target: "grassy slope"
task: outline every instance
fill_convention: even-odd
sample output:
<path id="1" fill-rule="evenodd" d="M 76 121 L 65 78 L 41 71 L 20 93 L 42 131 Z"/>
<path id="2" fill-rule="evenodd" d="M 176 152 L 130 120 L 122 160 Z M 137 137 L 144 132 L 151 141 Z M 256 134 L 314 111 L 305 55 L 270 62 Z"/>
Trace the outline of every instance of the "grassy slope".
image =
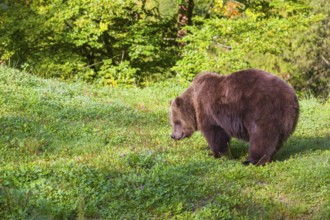
<path id="1" fill-rule="evenodd" d="M 98 218 L 117 219 L 121 218 L 136 219 L 154 218 L 161 219 L 173 218 L 178 219 L 254 219 L 279 219 L 284 218 L 325 219 L 330 217 L 330 141 L 329 137 L 330 123 L 330 101 L 323 105 L 313 99 L 301 100 L 301 117 L 295 133 L 276 156 L 276 162 L 263 167 L 243 166 L 239 163 L 247 156 L 247 144 L 234 140 L 231 147 L 235 159 L 222 158 L 217 160 L 210 157 L 205 149 L 206 144 L 199 132 L 191 138 L 177 143 L 169 139 L 171 129 L 168 123 L 167 112 L 169 100 L 184 90 L 185 86 L 173 82 L 144 89 L 119 89 L 103 88 L 77 83 L 65 83 L 54 80 L 40 79 L 0 66 L 0 218 Z"/>

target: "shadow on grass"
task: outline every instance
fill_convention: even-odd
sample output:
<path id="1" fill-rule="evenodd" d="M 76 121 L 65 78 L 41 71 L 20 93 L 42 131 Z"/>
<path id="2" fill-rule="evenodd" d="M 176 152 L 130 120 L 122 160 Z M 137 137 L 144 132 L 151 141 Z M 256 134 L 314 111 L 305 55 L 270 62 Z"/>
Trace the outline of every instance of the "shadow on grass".
<path id="1" fill-rule="evenodd" d="M 289 139 L 277 153 L 274 158 L 275 161 L 281 161 L 289 159 L 290 157 L 294 157 L 298 155 L 318 150 L 324 151 L 325 150 L 330 150 L 330 136 L 318 137 L 311 137 L 307 138 L 299 137 L 294 137 L 294 136 L 290 138 Z"/>
<path id="2" fill-rule="evenodd" d="M 286 141 L 280 150 L 276 153 L 274 157 L 274 161 L 283 161 L 301 154 L 318 150 L 330 150 L 330 136 L 318 137 L 311 137 L 307 138 L 299 137 L 292 136 Z M 248 155 L 248 143 L 246 142 L 234 140 L 231 144 L 231 152 L 235 160 L 243 157 Z"/>

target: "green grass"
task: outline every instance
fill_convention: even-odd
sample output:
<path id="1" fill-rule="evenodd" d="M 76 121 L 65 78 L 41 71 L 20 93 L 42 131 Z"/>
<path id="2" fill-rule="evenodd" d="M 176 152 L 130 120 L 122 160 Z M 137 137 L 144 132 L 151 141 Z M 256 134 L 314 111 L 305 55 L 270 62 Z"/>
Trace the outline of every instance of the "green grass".
<path id="1" fill-rule="evenodd" d="M 215 159 L 209 156 L 205 140 L 198 131 L 191 138 L 177 143 L 170 139 L 171 128 L 168 122 L 168 110 L 169 100 L 182 92 L 188 86 L 174 80 L 143 89 L 130 88 L 124 89 L 105 88 L 81 83 L 67 83 L 50 79 L 40 79 L 0 65 L 0 219 L 165 219 L 330 219 L 330 102 L 321 103 L 313 98 L 300 100 L 301 112 L 297 130 L 275 157 L 275 162 L 262 167 L 242 166 L 241 163 L 247 155 L 247 144 L 236 140 L 232 140 L 231 149 L 234 159 L 223 158 Z"/>

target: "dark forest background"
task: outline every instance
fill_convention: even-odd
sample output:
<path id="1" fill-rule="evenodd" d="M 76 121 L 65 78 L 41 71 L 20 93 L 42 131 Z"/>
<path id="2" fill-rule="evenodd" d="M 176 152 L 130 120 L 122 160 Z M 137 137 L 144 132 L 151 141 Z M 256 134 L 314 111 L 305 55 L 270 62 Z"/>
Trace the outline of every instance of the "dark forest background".
<path id="1" fill-rule="evenodd" d="M 114 86 L 145 86 L 151 83 L 177 77 L 183 80 L 190 80 L 200 71 L 214 71 L 224 74 L 246 68 L 260 68 L 271 72 L 290 82 L 300 93 L 307 93 L 326 98 L 329 93 L 330 67 L 330 2 L 326 0 L 254 0 L 230 1 L 208 0 L 124 0 L 34 0 L 0 0 L 0 62 L 5 65 L 21 69 L 43 77 L 59 77 L 65 79 L 83 79 L 89 82 Z"/>

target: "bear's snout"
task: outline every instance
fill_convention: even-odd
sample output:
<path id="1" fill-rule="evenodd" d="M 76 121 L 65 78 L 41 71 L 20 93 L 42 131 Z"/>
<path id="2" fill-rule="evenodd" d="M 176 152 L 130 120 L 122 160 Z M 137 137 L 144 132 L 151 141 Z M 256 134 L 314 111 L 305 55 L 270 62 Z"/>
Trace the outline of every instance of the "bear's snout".
<path id="1" fill-rule="evenodd" d="M 171 136 L 172 139 L 175 140 L 180 140 L 184 138 L 186 136 L 182 133 L 179 135 L 175 135 L 174 132 Z"/>

